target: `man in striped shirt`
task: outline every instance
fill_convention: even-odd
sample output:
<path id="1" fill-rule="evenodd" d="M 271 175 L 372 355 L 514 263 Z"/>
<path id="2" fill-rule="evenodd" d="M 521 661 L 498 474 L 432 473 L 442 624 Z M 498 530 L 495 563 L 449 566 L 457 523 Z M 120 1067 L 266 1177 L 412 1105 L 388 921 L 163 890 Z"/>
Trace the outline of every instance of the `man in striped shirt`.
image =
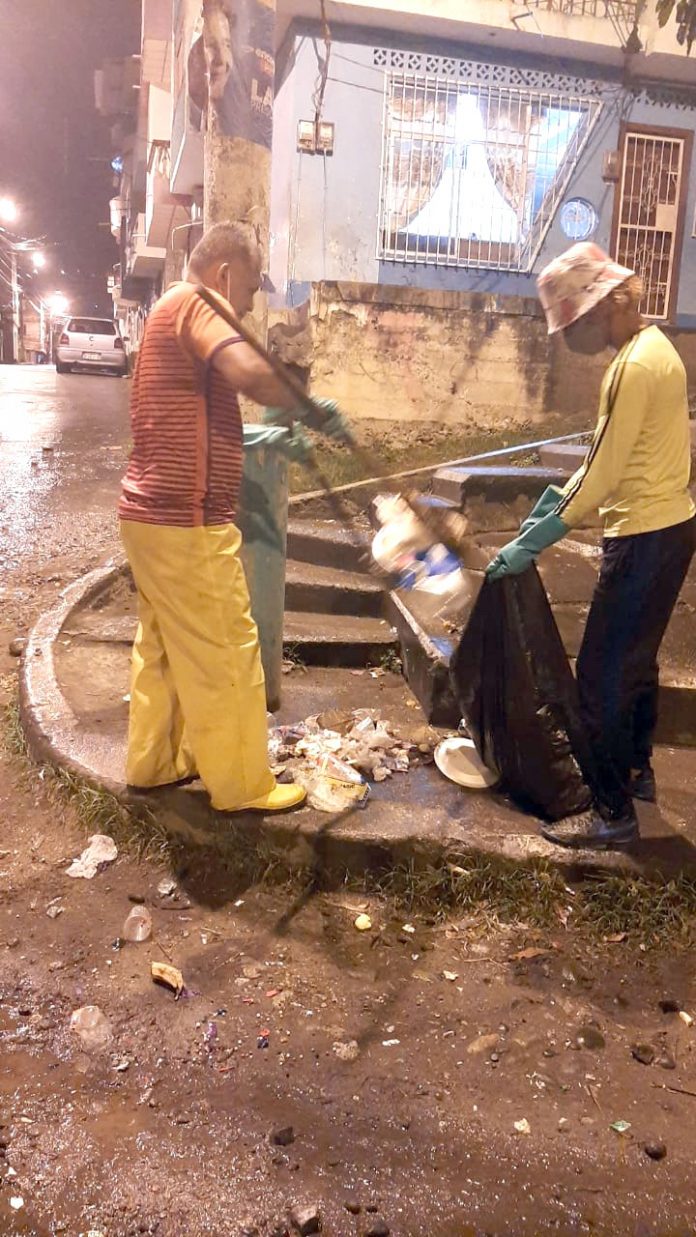
<path id="1" fill-rule="evenodd" d="M 541 552 L 598 510 L 604 526 L 603 559 L 576 666 L 580 703 L 596 766 L 596 813 L 541 829 L 545 837 L 561 846 L 609 848 L 629 845 L 639 837 L 633 798 L 656 800 L 655 782 L 651 764 L 652 742 L 657 720 L 658 651 L 696 547 L 695 509 L 689 489 L 691 458 L 686 373 L 676 350 L 659 328 L 644 321 L 638 311 L 643 289 L 634 272 L 617 264 L 594 243 L 579 243 L 548 265 L 538 277 L 539 292 L 551 335 L 560 331 L 571 349 L 589 356 L 612 346 L 617 352 L 602 382 L 598 421 L 592 445 L 583 464 L 561 492 L 550 486 L 522 527 L 521 534 L 498 554 L 487 570 L 490 579 L 524 571 Z"/>
<path id="2" fill-rule="evenodd" d="M 265 689 L 257 636 L 240 556 L 241 536 L 235 523 L 242 475 L 242 424 L 237 394 L 301 417 L 292 396 L 266 363 L 195 290 L 201 283 L 241 320 L 250 311 L 263 280 L 259 250 L 240 225 L 219 224 L 209 230 L 191 254 L 186 281 L 173 285 L 156 304 L 148 319 L 133 384 L 131 411 L 133 447 L 119 505 L 122 538 L 138 592 L 139 625 L 133 652 L 127 768 L 127 783 L 142 790 L 201 777 L 217 811 L 283 811 L 301 803 L 306 794 L 296 785 L 277 785 L 268 763 Z M 329 401 L 324 431 L 339 436 L 344 422 Z"/>

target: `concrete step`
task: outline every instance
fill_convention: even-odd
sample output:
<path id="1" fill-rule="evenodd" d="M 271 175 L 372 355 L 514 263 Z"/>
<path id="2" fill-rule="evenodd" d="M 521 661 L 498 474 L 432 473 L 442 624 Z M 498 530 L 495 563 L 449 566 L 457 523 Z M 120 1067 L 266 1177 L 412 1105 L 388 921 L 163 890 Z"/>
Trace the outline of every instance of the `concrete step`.
<path id="1" fill-rule="evenodd" d="M 310 613 L 286 611 L 284 625 L 284 643 L 286 654 L 308 665 L 319 666 L 341 666 L 351 668 L 362 668 L 369 665 L 378 665 L 385 656 L 398 652 L 398 641 L 391 627 L 386 621 L 371 617 L 356 617 L 333 614 L 314 615 Z"/>
<path id="2" fill-rule="evenodd" d="M 486 503 L 512 505 L 520 498 L 533 502 L 550 485 L 563 485 L 573 470 L 562 468 L 548 468 L 539 466 L 511 467 L 475 467 L 457 466 L 443 468 L 437 471 L 433 480 L 433 494 L 464 510 L 469 502 L 483 499 Z"/>
<path id="3" fill-rule="evenodd" d="M 287 610 L 299 612 L 312 612 L 322 616 L 328 614 L 359 616 L 378 618 L 382 616 L 384 608 L 384 592 L 378 580 L 365 574 L 289 560 L 286 565 L 285 605 Z"/>
<path id="4" fill-rule="evenodd" d="M 370 533 L 368 528 L 353 535 L 345 528 L 329 521 L 319 521 L 291 519 L 288 524 L 287 554 L 289 559 L 318 566 L 340 569 L 365 574 L 369 572 L 370 559 L 369 552 Z"/>
<path id="5" fill-rule="evenodd" d="M 574 473 L 583 463 L 589 449 L 589 444 L 573 444 L 569 443 L 551 445 L 540 448 L 539 453 L 541 465 L 548 469 L 557 469 Z"/>

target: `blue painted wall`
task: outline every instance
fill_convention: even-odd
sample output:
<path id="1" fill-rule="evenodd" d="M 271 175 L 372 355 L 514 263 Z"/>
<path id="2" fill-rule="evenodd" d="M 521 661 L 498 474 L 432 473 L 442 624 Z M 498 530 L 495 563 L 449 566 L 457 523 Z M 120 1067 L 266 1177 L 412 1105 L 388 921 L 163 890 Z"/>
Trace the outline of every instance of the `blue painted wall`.
<path id="1" fill-rule="evenodd" d="M 495 61 L 487 48 L 407 41 L 403 36 L 388 32 L 335 29 L 323 115 L 336 125 L 335 153 L 331 156 L 302 154 L 296 150 L 297 124 L 314 116 L 312 97 L 318 77 L 323 47 L 318 28 L 308 23 L 294 26 L 279 57 L 273 153 L 271 271 L 280 293 L 277 304 L 298 304 L 306 298 L 311 281 L 349 281 L 529 296 L 535 296 L 535 272 L 569 245 L 555 216 L 531 274 L 525 274 L 378 261 L 377 252 L 385 68 L 375 64 L 375 48 L 383 49 L 387 57 L 395 50 L 497 64 L 598 81 L 604 106 L 585 151 L 570 180 L 565 198 L 581 196 L 593 203 L 600 217 L 594 240 L 609 247 L 615 187 L 601 181 L 602 152 L 618 148 L 620 121 L 693 131 L 696 118 L 696 90 L 693 107 L 680 98 L 661 101 L 627 91 L 617 78 L 599 78 L 597 65 L 506 56 Z M 696 157 L 691 160 L 679 277 L 676 325 L 696 329 L 696 239 L 691 237 L 696 197 Z"/>

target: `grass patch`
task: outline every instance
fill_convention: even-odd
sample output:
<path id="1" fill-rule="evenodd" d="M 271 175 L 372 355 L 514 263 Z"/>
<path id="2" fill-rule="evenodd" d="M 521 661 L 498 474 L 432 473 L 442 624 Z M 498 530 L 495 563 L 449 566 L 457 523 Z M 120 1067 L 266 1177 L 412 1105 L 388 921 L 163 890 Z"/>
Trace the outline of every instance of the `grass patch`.
<path id="1" fill-rule="evenodd" d="M 563 874 L 543 859 L 521 864 L 475 854 L 462 856 L 441 865 L 423 867 L 405 863 L 381 875 L 368 875 L 361 888 L 387 897 L 405 911 L 422 911 L 443 918 L 454 914 L 483 914 L 505 923 L 524 923 L 541 929 L 558 931 L 563 925 L 594 941 L 622 934 L 628 939 L 651 946 L 671 944 L 690 945 L 696 942 L 696 874 L 682 873 L 672 878 L 602 874 L 590 875 L 571 886 Z"/>
<path id="2" fill-rule="evenodd" d="M 384 429 L 361 432 L 360 424 L 356 427 L 366 460 L 355 457 L 348 448 L 319 438 L 315 445 L 316 461 L 332 487 L 349 484 L 376 476 L 443 464 L 449 461 L 528 442 L 532 438 L 545 436 L 532 433 L 529 428 L 506 433 L 474 433 L 428 425 L 408 427 L 411 433 L 395 432 L 395 427 L 385 423 Z M 289 470 L 290 493 L 296 494 L 317 488 L 312 473 L 301 465 L 293 464 Z M 536 461 L 536 454 L 525 456 L 514 456 L 507 462 L 517 465 Z"/>
<path id="3" fill-rule="evenodd" d="M 557 934 L 567 928 L 578 938 L 595 944 L 624 933 L 627 941 L 651 948 L 687 947 L 696 944 L 696 874 L 687 871 L 673 877 L 591 874 L 571 885 L 565 875 L 544 859 L 518 863 L 476 853 L 461 853 L 440 864 L 402 863 L 360 876 L 326 871 L 319 863 L 301 862 L 287 846 L 274 843 L 263 828 L 251 828 L 228 819 L 221 822 L 215 845 L 200 847 L 174 837 L 148 806 L 133 807 L 71 773 L 32 761 L 21 725 L 17 700 L 12 699 L 2 707 L 2 744 L 27 779 L 39 775 L 49 800 L 68 809 L 86 832 L 103 832 L 113 837 L 122 852 L 140 860 L 153 858 L 179 871 L 186 869 L 194 895 L 196 885 L 209 897 L 213 886 L 219 886 L 220 901 L 227 901 L 234 888 L 242 890 L 256 884 L 285 889 L 298 905 L 316 893 L 344 889 L 381 897 L 398 912 L 419 913 L 437 920 L 470 915 L 491 923 L 515 924 Z"/>
<path id="4" fill-rule="evenodd" d="M 153 812 L 144 805 L 142 809 L 131 808 L 105 789 L 99 788 L 69 771 L 48 764 L 38 765 L 30 755 L 21 723 L 18 699 L 12 697 L 2 705 L 2 742 L 6 752 L 15 759 L 22 775 L 28 779 L 39 776 L 46 794 L 53 803 L 71 809 L 78 824 L 88 833 L 103 833 L 112 836 L 121 850 L 138 858 L 149 857 L 164 858 L 170 848 L 169 836 Z"/>

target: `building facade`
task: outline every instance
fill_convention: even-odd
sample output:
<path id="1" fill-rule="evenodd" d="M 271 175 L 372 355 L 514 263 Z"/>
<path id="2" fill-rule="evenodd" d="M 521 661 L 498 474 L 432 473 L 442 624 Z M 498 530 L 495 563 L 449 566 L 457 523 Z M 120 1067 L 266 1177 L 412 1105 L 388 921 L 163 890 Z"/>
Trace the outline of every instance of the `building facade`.
<path id="1" fill-rule="evenodd" d="M 278 0 L 275 19 L 276 73 L 273 117 L 270 252 L 275 314 L 305 315 L 312 378 L 370 416 L 454 418 L 503 415 L 533 420 L 548 413 L 581 414 L 586 383 L 580 373 L 569 394 L 567 372 L 547 343 L 535 298 L 536 273 L 574 240 L 594 239 L 644 278 L 644 313 L 677 334 L 690 359 L 692 331 L 696 329 L 696 167 L 692 154 L 696 91 L 693 68 L 670 27 L 659 29 L 653 6 L 626 0 L 399 0 L 333 0 L 330 29 L 320 19 L 318 0 Z M 169 273 L 177 274 L 199 224 L 204 182 L 205 71 L 200 0 L 145 0 L 140 84 L 135 131 L 116 212 L 123 248 L 121 296 L 133 276 L 159 288 Z"/>

